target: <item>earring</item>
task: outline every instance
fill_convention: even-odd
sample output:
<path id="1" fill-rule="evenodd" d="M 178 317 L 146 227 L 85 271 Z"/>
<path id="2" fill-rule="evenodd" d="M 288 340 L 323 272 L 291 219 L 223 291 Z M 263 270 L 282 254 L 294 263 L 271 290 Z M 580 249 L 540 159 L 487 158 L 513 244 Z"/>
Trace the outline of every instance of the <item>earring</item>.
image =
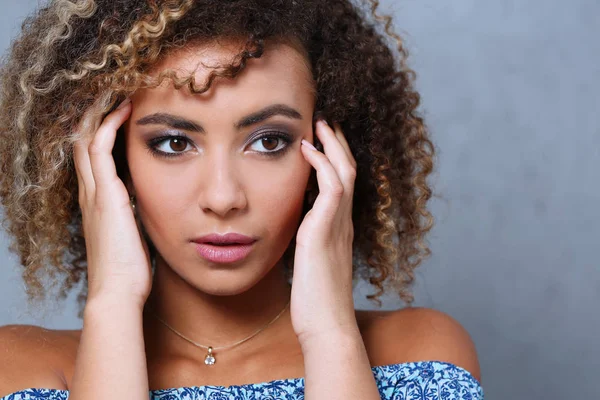
<path id="1" fill-rule="evenodd" d="M 130 205 L 134 213 L 136 210 L 135 197 L 132 195 L 130 195 Z"/>

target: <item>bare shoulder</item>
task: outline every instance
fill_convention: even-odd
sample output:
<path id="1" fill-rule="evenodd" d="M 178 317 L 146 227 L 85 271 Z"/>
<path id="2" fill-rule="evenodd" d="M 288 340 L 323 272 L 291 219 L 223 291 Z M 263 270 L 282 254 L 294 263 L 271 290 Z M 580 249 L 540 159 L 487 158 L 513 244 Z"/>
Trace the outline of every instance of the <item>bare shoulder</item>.
<path id="1" fill-rule="evenodd" d="M 428 308 L 416 307 L 411 307 L 392 311 L 361 311 L 362 315 L 357 318 L 372 365 L 385 365 L 398 363 L 422 361 L 442 361 L 456 365 L 468 371 L 472 376 L 481 381 L 480 367 L 474 342 L 469 334 L 461 324 L 449 315 L 440 311 Z"/>
<path id="2" fill-rule="evenodd" d="M 32 325 L 8 325 L 0 327 L 0 397 L 28 388 L 68 389 L 63 371 L 69 359 L 75 356 L 76 350 L 76 338 L 75 331 L 52 330 Z"/>

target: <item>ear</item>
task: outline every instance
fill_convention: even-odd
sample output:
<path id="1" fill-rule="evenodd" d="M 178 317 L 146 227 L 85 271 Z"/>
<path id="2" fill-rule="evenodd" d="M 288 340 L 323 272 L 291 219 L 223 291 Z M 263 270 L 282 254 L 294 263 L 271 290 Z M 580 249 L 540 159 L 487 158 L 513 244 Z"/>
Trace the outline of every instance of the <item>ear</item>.
<path id="1" fill-rule="evenodd" d="M 119 174 L 118 174 L 120 178 L 124 184 L 127 191 L 130 196 L 135 196 L 135 188 L 127 165 L 125 164 L 124 164 Z"/>
<path id="2" fill-rule="evenodd" d="M 130 177 L 128 173 L 124 183 L 128 193 L 130 197 L 135 197 L 135 189 L 132 182 Z"/>
<path id="3" fill-rule="evenodd" d="M 125 130 L 124 126 L 120 126 L 117 132 L 117 135 L 114 146 L 112 152 L 113 158 L 117 172 L 118 176 L 124 184 L 130 196 L 135 196 L 135 189 L 133 183 L 131 179 L 126 156 L 126 149 Z"/>
<path id="4" fill-rule="evenodd" d="M 136 196 L 135 186 L 134 185 L 128 168 L 125 163 L 125 165 L 118 175 L 119 175 L 119 177 L 123 183 L 128 193 L 130 198 Z"/>
<path id="5" fill-rule="evenodd" d="M 314 191 L 318 187 L 318 183 L 316 175 L 316 170 L 312 169 L 307 183 L 306 190 L 304 191 L 309 192 Z"/>

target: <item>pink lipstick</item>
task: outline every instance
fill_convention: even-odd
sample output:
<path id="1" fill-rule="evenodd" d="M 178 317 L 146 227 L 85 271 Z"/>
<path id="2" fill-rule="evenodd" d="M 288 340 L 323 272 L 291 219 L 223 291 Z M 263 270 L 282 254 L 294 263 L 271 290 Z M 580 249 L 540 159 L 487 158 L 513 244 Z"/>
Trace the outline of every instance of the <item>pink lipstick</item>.
<path id="1" fill-rule="evenodd" d="M 231 263 L 240 261 L 247 257 L 253 249 L 253 245 L 257 239 L 236 233 L 229 233 L 224 235 L 214 234 L 206 235 L 192 240 L 196 247 L 198 254 L 206 260 L 216 263 Z"/>

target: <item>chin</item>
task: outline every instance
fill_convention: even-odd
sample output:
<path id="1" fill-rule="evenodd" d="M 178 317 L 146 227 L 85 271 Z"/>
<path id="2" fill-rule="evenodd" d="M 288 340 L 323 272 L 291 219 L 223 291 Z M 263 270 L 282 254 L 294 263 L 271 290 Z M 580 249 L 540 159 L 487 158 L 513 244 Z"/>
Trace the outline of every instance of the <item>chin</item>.
<path id="1" fill-rule="evenodd" d="M 201 274 L 193 273 L 189 277 L 182 276 L 190 285 L 207 294 L 217 296 L 234 296 L 245 292 L 258 284 L 270 270 L 261 271 L 257 271 L 249 266 L 237 266 L 239 267 L 221 268 L 216 269 L 212 268 L 204 269 Z"/>

